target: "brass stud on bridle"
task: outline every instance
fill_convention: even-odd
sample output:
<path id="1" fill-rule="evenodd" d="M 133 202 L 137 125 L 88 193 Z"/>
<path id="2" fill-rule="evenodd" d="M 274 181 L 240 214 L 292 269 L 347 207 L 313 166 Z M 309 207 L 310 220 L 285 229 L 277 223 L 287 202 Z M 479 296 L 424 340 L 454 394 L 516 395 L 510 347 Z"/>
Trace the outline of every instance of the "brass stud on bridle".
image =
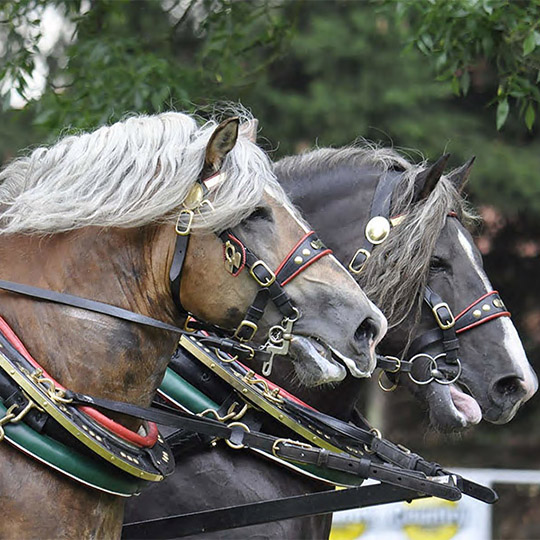
<path id="1" fill-rule="evenodd" d="M 370 243 L 375 245 L 380 244 L 387 238 L 389 234 L 391 229 L 391 225 L 389 220 L 382 216 L 375 216 L 367 223 L 365 231 L 365 235 L 367 239 Z"/>

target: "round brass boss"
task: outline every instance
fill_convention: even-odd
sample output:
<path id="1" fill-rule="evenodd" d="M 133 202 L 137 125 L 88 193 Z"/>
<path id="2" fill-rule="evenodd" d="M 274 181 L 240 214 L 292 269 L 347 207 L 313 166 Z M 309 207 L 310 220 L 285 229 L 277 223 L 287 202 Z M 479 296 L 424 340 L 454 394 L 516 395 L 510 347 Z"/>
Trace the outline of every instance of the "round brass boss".
<path id="1" fill-rule="evenodd" d="M 190 190 L 183 203 L 185 208 L 193 210 L 199 206 L 203 198 L 204 193 L 202 187 L 199 183 L 195 183 Z"/>
<path id="2" fill-rule="evenodd" d="M 365 235 L 369 242 L 376 245 L 382 243 L 387 237 L 390 231 L 391 227 L 390 223 L 387 219 L 382 216 L 375 216 L 367 223 L 365 231 Z"/>

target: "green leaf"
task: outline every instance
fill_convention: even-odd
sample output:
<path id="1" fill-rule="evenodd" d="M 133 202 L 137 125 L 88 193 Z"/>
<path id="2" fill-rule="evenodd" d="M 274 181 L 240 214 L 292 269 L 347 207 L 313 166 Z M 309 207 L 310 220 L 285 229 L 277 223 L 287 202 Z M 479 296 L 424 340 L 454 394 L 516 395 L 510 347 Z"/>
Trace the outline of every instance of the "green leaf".
<path id="1" fill-rule="evenodd" d="M 452 92 L 457 96 L 461 95 L 460 94 L 460 85 L 459 80 L 455 75 L 452 79 L 451 84 Z"/>
<path id="2" fill-rule="evenodd" d="M 532 103 L 529 103 L 529 104 L 526 110 L 525 117 L 525 124 L 530 132 L 534 123 L 536 115 L 534 107 Z"/>
<path id="3" fill-rule="evenodd" d="M 531 32 L 524 41 L 523 44 L 523 55 L 526 56 L 533 52 L 536 47 L 536 37 L 534 32 Z"/>
<path id="4" fill-rule="evenodd" d="M 509 106 L 508 101 L 506 98 L 498 103 L 496 117 L 496 122 L 497 130 L 500 130 L 503 126 L 507 118 L 509 111 Z"/>

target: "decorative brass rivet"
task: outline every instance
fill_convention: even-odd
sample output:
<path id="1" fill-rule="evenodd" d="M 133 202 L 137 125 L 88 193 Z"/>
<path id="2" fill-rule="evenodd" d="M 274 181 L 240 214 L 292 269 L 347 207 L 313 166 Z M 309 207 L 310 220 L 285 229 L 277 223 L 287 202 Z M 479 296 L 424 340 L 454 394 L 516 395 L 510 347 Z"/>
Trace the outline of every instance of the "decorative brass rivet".
<path id="1" fill-rule="evenodd" d="M 480 310 L 476 309 L 478 310 L 474 310 L 472 314 L 473 316 L 473 317 L 477 318 L 481 317 L 482 314 Z"/>
<path id="2" fill-rule="evenodd" d="M 127 454 L 125 452 L 121 451 L 120 453 L 122 457 L 127 458 Z"/>
<path id="3" fill-rule="evenodd" d="M 487 312 L 491 310 L 491 306 L 489 304 L 485 304 L 483 305 L 482 306 L 482 310 Z"/>
<path id="4" fill-rule="evenodd" d="M 243 388 L 245 389 L 242 389 L 243 394 L 244 393 L 247 393 L 248 392 L 247 389 Z"/>
<path id="5" fill-rule="evenodd" d="M 294 263 L 299 265 L 303 263 L 303 258 L 299 256 L 298 256 L 294 258 Z"/>
<path id="6" fill-rule="evenodd" d="M 42 404 L 43 407 L 47 407 L 48 406 L 48 402 L 44 401 Z"/>
<path id="7" fill-rule="evenodd" d="M 211 363 L 210 365 L 211 369 L 213 369 L 217 366 L 216 365 L 215 363 Z"/>
<path id="8" fill-rule="evenodd" d="M 381 216 L 375 216 L 367 223 L 365 231 L 365 235 L 369 242 L 373 244 L 379 244 L 383 242 L 387 237 L 390 232 L 391 226 L 389 221 L 385 217 Z"/>
<path id="9" fill-rule="evenodd" d="M 302 250 L 302 255 L 306 256 L 306 257 L 310 255 L 311 253 L 311 252 L 308 248 Z"/>
<path id="10" fill-rule="evenodd" d="M 498 308 L 502 308 L 503 306 L 503 304 L 501 300 L 497 298 L 493 300 L 493 305 Z"/>

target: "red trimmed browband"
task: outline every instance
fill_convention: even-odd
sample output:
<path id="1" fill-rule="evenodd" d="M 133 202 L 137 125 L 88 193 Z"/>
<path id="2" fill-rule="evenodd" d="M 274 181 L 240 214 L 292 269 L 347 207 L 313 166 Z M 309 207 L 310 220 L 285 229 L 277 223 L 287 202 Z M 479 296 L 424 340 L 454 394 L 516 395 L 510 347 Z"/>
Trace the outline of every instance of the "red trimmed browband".
<path id="1" fill-rule="evenodd" d="M 296 270 L 289 276 L 279 283 L 282 287 L 287 284 L 299 274 L 312 264 L 324 256 L 332 253 L 331 249 L 326 248 L 318 253 L 307 255 L 304 262 L 300 264 Z M 300 239 L 283 260 L 275 271 L 275 275 L 279 278 L 279 274 L 290 260 L 295 256 L 301 247 L 305 244 L 307 239 L 315 235 L 315 231 L 309 231 Z"/>

